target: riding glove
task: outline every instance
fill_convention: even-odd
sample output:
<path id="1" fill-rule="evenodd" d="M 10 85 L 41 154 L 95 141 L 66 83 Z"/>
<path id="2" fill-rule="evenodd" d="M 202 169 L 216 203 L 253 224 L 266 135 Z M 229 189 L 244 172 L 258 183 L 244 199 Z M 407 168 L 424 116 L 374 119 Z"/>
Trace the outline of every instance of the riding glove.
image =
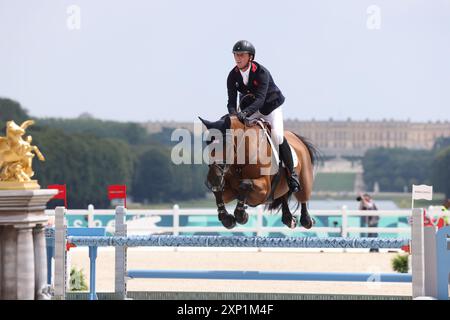
<path id="1" fill-rule="evenodd" d="M 243 111 L 239 112 L 237 115 L 238 119 L 242 122 L 246 122 L 245 121 L 247 117 L 247 112 Z"/>

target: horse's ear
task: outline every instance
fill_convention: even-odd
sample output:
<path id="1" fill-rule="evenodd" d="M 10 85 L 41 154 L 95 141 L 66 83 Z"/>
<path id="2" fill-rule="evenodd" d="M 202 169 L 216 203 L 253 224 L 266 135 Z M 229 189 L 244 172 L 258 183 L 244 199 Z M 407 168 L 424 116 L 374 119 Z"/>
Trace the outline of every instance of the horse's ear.
<path id="1" fill-rule="evenodd" d="M 206 126 L 207 129 L 210 129 L 212 124 L 211 122 L 200 117 L 198 117 L 202 123 Z"/>
<path id="2" fill-rule="evenodd" d="M 220 132 L 225 133 L 227 128 L 228 130 L 230 127 L 230 122 L 229 117 L 224 118 L 217 121 L 213 122 L 208 121 L 199 117 L 199 118 L 209 131 L 211 129 L 216 129 L 222 131 Z"/>

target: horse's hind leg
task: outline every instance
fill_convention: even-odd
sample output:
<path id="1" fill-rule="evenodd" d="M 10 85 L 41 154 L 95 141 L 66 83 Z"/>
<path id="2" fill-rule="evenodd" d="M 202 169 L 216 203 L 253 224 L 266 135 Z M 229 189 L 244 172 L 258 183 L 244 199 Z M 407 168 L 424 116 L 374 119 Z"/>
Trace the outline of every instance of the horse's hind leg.
<path id="1" fill-rule="evenodd" d="M 293 229 L 296 227 L 297 223 L 297 221 L 290 211 L 288 203 L 287 198 L 286 196 L 283 196 L 282 201 L 282 222 L 287 226 L 292 229 Z"/>
<path id="2" fill-rule="evenodd" d="M 311 193 L 311 189 L 310 184 L 303 184 L 304 188 L 298 192 L 293 194 L 299 203 L 301 203 L 301 209 L 300 224 L 307 229 L 310 229 L 315 223 L 314 219 L 310 217 L 307 206 L 307 201 L 309 200 Z"/>
<path id="3" fill-rule="evenodd" d="M 309 229 L 314 225 L 315 221 L 313 220 L 309 214 L 307 207 L 307 203 L 306 202 L 302 202 L 301 205 L 301 213 L 300 222 L 303 227 L 307 229 Z"/>
<path id="4" fill-rule="evenodd" d="M 223 193 L 221 192 L 214 192 L 214 195 L 216 199 L 216 203 L 218 210 L 218 217 L 219 221 L 221 221 L 225 228 L 230 229 L 234 228 L 236 225 L 236 221 L 235 217 L 227 212 L 223 199 Z"/>

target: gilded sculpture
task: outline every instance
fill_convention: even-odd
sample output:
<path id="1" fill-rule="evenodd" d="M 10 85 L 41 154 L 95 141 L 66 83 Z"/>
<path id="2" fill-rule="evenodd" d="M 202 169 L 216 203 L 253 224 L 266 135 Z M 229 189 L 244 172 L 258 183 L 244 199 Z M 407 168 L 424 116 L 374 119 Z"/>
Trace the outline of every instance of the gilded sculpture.
<path id="1" fill-rule="evenodd" d="M 13 121 L 8 121 L 6 125 L 6 137 L 0 137 L 0 189 L 38 189 L 40 188 L 36 180 L 32 180 L 31 178 L 34 174 L 32 167 L 32 160 L 36 154 L 40 161 L 45 161 L 44 157 L 37 146 L 31 145 L 32 141 L 32 137 L 29 134 L 24 140 L 24 136 L 28 127 L 34 124 L 34 120 L 28 120 L 23 122 L 20 126 Z"/>

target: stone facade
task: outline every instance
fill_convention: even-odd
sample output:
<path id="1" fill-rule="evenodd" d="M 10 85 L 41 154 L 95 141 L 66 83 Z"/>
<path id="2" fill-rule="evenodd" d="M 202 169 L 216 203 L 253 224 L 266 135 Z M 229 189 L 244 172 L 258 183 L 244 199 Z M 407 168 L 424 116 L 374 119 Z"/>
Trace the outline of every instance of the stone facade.
<path id="1" fill-rule="evenodd" d="M 46 284 L 47 272 L 44 229 L 48 219 L 44 211 L 49 200 L 57 192 L 57 190 L 0 190 L 0 300 L 41 300 L 50 299 L 50 293 Z"/>
<path id="2" fill-rule="evenodd" d="M 331 120 L 327 121 L 302 121 L 286 120 L 285 125 L 286 129 L 299 133 L 308 138 L 326 154 L 331 155 L 362 155 L 369 149 L 379 147 L 391 148 L 402 147 L 410 149 L 431 149 L 436 139 L 440 137 L 450 137 L 450 122 L 440 122 L 417 123 L 406 121 L 354 121 L 350 120 L 344 121 L 335 121 Z"/>

